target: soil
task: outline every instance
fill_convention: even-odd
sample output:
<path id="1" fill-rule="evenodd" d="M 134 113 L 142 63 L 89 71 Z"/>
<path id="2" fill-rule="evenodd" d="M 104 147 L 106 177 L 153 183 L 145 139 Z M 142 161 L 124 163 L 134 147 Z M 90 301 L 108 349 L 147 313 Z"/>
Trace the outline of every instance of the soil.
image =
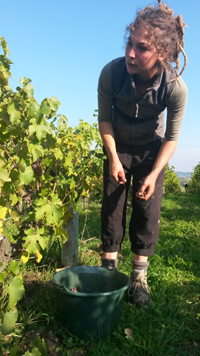
<path id="1" fill-rule="evenodd" d="M 52 295 L 51 291 L 56 289 L 51 281 L 45 282 L 44 279 L 44 275 L 41 271 L 36 273 L 33 272 L 29 273 L 24 273 L 23 278 L 25 290 L 24 296 L 20 302 L 22 310 L 30 309 L 35 311 L 40 303 L 39 296 L 39 289 L 42 293 L 46 292 L 51 295 Z M 48 331 L 48 326 L 43 330 L 37 328 L 33 330 L 26 331 L 24 335 L 21 343 L 24 354 L 28 349 L 31 350 L 30 343 L 33 341 L 39 336 L 42 340 L 43 338 L 47 348 L 47 356 L 57 356 L 61 354 L 55 350 L 62 345 L 62 335 L 61 339 L 55 335 L 55 330 L 49 329 Z M 76 350 L 68 348 L 73 356 L 85 356 L 86 352 L 85 347 L 81 347 L 80 349 Z M 76 287 L 72 288 L 73 292 L 77 292 Z M 67 338 L 67 329 L 66 333 L 65 342 Z M 34 326 L 37 327 L 36 323 L 32 325 L 36 325 Z M 45 299 L 43 297 L 43 303 Z M 48 312 L 44 310 L 44 313 Z"/>

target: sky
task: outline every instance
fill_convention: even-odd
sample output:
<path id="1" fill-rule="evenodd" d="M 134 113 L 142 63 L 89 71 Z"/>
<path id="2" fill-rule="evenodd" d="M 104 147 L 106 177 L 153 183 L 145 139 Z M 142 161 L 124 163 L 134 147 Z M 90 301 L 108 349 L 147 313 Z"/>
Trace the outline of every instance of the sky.
<path id="1" fill-rule="evenodd" d="M 39 103 L 46 98 L 57 97 L 61 104 L 58 113 L 67 116 L 69 126 L 77 126 L 80 119 L 92 124 L 98 120 L 93 115 L 97 107 L 97 91 L 98 79 L 103 66 L 113 59 L 124 55 L 125 48 L 124 37 L 126 26 L 133 21 L 137 10 L 149 5 L 158 3 L 144 0 L 57 0 L 0 0 L 1 15 L 0 28 L 0 37 L 4 37 L 7 42 L 10 52 L 10 57 L 12 61 L 10 86 L 15 91 L 21 77 L 30 78 L 34 87 L 34 96 Z M 200 161 L 200 124 L 198 104 L 200 100 L 197 85 L 199 86 L 199 57 L 200 53 L 199 42 L 200 20 L 199 21 L 200 4 L 197 0 L 190 4 L 184 0 L 169 0 L 165 2 L 174 10 L 175 15 L 181 14 L 186 25 L 184 40 L 188 63 L 182 77 L 188 88 L 188 101 L 179 139 L 176 151 L 168 164 L 175 167 L 175 171 L 192 172 L 194 168 Z"/>

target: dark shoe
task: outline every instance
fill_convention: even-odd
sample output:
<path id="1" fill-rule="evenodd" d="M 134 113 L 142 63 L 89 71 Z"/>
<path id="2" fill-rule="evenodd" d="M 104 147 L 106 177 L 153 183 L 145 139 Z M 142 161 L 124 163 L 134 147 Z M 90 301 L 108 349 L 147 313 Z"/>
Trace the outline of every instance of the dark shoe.
<path id="1" fill-rule="evenodd" d="M 131 299 L 131 302 L 136 305 L 137 308 L 148 307 L 151 303 L 150 291 L 149 287 L 147 283 L 147 271 L 148 270 L 145 269 L 141 270 L 133 270 L 131 273 L 131 285 L 129 289 L 128 294 Z"/>
<path id="2" fill-rule="evenodd" d="M 102 263 L 101 267 L 106 268 L 110 270 L 118 270 L 117 267 L 117 259 L 107 259 L 103 257 L 102 258 Z"/>

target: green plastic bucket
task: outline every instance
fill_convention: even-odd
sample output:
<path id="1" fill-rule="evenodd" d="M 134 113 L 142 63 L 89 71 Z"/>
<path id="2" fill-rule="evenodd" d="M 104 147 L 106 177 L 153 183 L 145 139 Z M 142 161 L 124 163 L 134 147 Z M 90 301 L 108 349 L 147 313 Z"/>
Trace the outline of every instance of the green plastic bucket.
<path id="1" fill-rule="evenodd" d="M 63 270 L 54 275 L 53 282 L 57 289 L 57 293 L 58 309 L 61 323 L 68 328 L 68 331 L 72 334 L 77 336 L 81 339 L 90 338 L 101 338 L 110 332 L 116 325 L 119 319 L 125 292 L 130 285 L 130 280 L 128 276 L 116 270 L 114 271 L 100 267 L 84 266 L 75 266 Z"/>

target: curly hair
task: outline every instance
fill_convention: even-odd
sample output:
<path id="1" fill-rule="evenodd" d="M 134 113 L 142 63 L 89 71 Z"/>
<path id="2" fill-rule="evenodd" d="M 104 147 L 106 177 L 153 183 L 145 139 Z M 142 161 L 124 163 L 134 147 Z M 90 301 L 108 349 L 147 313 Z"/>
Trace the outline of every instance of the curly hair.
<path id="1" fill-rule="evenodd" d="M 146 6 L 142 11 L 137 12 L 135 21 L 127 27 L 126 38 L 130 36 L 130 34 L 134 32 L 135 29 L 142 26 L 145 30 L 145 34 L 150 41 L 154 44 L 159 54 L 165 54 L 165 58 L 163 62 L 160 63 L 160 66 L 164 66 L 169 67 L 173 62 L 176 63 L 176 69 L 179 70 L 180 64 L 179 56 L 181 51 L 184 57 L 184 63 L 183 67 L 180 72 L 175 79 L 177 79 L 183 72 L 186 66 L 187 62 L 187 57 L 183 49 L 184 47 L 184 43 L 183 39 L 184 33 L 184 27 L 186 24 L 184 23 L 181 14 L 174 18 L 174 12 L 171 8 L 170 10 L 168 5 L 162 4 L 161 0 L 158 0 L 158 7 L 152 6 Z"/>

